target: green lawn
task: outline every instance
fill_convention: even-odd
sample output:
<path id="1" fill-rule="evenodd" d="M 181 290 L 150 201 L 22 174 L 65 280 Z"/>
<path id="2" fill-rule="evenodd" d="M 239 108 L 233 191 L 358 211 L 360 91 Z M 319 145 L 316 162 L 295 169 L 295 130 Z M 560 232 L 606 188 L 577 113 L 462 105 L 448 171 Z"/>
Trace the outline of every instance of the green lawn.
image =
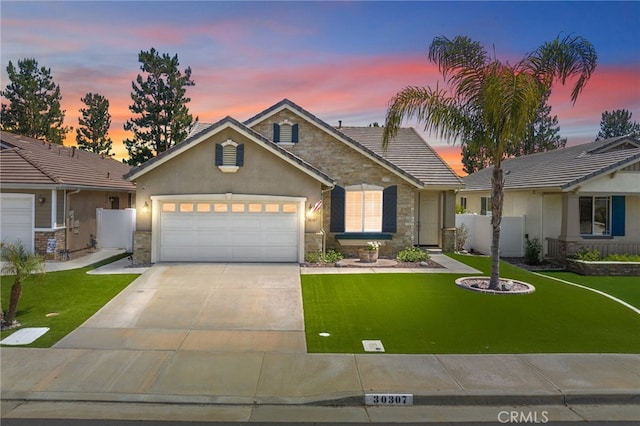
<path id="1" fill-rule="evenodd" d="M 302 284 L 308 352 L 363 353 L 362 340 L 381 340 L 387 353 L 579 353 L 640 353 L 640 315 L 607 298 L 592 292 L 532 274 L 508 264 L 501 263 L 501 276 L 525 281 L 534 285 L 537 291 L 528 295 L 487 295 L 459 288 L 454 284 L 455 274 L 406 274 L 302 275 Z M 491 259 L 485 257 L 452 256 L 488 274 Z M 318 336 L 322 332 L 330 333 L 329 337 Z"/>
<path id="2" fill-rule="evenodd" d="M 544 274 L 595 289 L 602 291 L 620 299 L 640 309 L 640 278 L 631 276 L 584 276 L 569 272 L 544 272 Z"/>
<path id="3" fill-rule="evenodd" d="M 18 306 L 17 319 L 23 327 L 50 327 L 49 331 L 30 345 L 19 347 L 50 347 L 80 325 L 96 312 L 122 290 L 138 276 L 134 274 L 116 275 L 90 275 L 86 272 L 99 266 L 114 261 L 117 257 L 89 267 L 73 270 L 47 273 L 41 278 L 32 278 L 23 283 L 23 292 Z M 13 276 L 1 276 L 0 281 L 0 294 L 2 298 L 2 306 L 6 312 L 9 301 L 10 288 L 13 283 Z M 16 329 L 0 332 L 1 340 L 16 331 Z M 58 312 L 58 316 L 46 317 L 46 313 Z"/>

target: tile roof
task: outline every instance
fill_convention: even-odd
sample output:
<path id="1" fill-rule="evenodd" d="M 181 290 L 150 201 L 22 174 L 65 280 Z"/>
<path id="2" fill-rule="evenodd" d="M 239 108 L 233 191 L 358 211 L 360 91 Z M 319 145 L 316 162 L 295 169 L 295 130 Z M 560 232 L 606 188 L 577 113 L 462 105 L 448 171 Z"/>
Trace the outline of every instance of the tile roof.
<path id="1" fill-rule="evenodd" d="M 424 186 L 447 186 L 462 187 L 462 180 L 457 175 L 425 140 L 412 128 L 400 128 L 397 135 L 389 144 L 385 151 L 382 146 L 384 127 L 341 127 L 337 130 L 374 152 L 378 155 L 421 181 Z"/>
<path id="2" fill-rule="evenodd" d="M 289 108 L 299 114 L 326 131 L 333 136 L 346 142 L 356 149 L 362 152 L 405 178 L 420 187 L 426 184 L 437 185 L 435 182 L 425 182 L 405 168 L 391 161 L 382 154 L 380 150 L 373 148 L 377 144 L 373 143 L 369 146 L 361 141 L 345 133 L 338 130 L 288 99 L 283 100 L 245 121 L 244 124 L 251 126 L 272 114 L 284 108 Z M 457 183 L 441 183 L 445 186 L 453 185 L 457 187 L 463 186 L 461 181 L 456 178 Z M 439 160 L 446 165 L 440 158 Z M 425 145 L 427 144 L 422 140 Z"/>
<path id="3" fill-rule="evenodd" d="M 570 188 L 582 182 L 614 169 L 621 168 L 640 159 L 640 141 L 627 136 L 587 143 L 566 148 L 509 159 L 503 162 L 503 166 L 505 181 L 505 189 L 551 188 L 561 190 Z M 486 191 L 491 189 L 491 177 L 493 166 L 467 176 L 463 178 L 467 191 Z M 626 149 L 617 149 L 622 145 L 626 145 Z"/>
<path id="4" fill-rule="evenodd" d="M 152 169 L 180 151 L 185 149 L 189 149 L 189 145 L 194 145 L 200 142 L 200 138 L 206 134 L 212 132 L 226 124 L 234 125 L 243 131 L 247 133 L 259 143 L 263 144 L 297 164 L 300 168 L 304 169 L 326 184 L 333 183 L 334 179 L 300 158 L 273 142 L 269 140 L 237 120 L 229 116 L 213 124 L 199 124 L 193 127 L 187 139 L 183 142 L 177 145 L 142 164 L 132 169 L 125 176 L 126 179 L 134 179 L 147 171 Z"/>
<path id="5" fill-rule="evenodd" d="M 0 153 L 0 183 L 16 185 L 50 185 L 79 188 L 99 188 L 129 191 L 135 190 L 135 185 L 123 179 L 123 175 L 129 171 L 130 166 L 108 157 L 71 147 L 53 144 L 35 139 L 2 131 L 0 135 L 2 146 Z"/>

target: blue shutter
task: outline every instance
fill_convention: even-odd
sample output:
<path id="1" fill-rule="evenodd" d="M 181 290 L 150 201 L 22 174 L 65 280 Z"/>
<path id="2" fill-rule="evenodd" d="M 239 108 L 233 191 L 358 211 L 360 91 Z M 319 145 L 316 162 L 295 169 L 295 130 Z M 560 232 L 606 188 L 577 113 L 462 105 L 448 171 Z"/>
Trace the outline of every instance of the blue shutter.
<path id="1" fill-rule="evenodd" d="M 292 126 L 292 138 L 291 142 L 294 143 L 298 143 L 299 139 L 299 133 L 298 128 L 299 130 L 298 124 L 296 124 Z"/>
<path id="2" fill-rule="evenodd" d="M 611 228 L 612 236 L 625 236 L 625 222 L 626 218 L 625 209 L 625 196 L 612 196 L 612 213 L 611 217 L 612 223 Z"/>
<path id="3" fill-rule="evenodd" d="M 331 192 L 330 227 L 330 232 L 345 232 L 345 189 L 339 186 L 335 186 Z"/>
<path id="4" fill-rule="evenodd" d="M 276 143 L 280 142 L 280 128 L 279 124 L 275 123 L 273 125 L 273 142 L 277 142 Z"/>
<path id="5" fill-rule="evenodd" d="M 242 167 L 244 164 L 244 144 L 241 144 L 236 147 L 236 166 Z"/>
<path id="6" fill-rule="evenodd" d="M 223 165 L 223 146 L 220 144 L 216 144 L 215 147 L 215 166 L 219 166 Z"/>
<path id="7" fill-rule="evenodd" d="M 397 232 L 397 186 L 390 186 L 383 190 L 382 227 L 382 232 L 386 232 L 393 233 Z"/>

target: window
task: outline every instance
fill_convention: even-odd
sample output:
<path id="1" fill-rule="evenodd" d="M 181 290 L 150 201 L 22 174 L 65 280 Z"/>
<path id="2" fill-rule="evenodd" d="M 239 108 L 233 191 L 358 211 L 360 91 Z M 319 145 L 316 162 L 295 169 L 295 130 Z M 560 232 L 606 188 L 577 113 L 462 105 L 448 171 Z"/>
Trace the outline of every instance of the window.
<path id="1" fill-rule="evenodd" d="M 365 185 L 359 186 L 359 190 L 347 188 L 345 195 L 345 232 L 382 232 L 382 188 L 368 187 Z"/>
<path id="2" fill-rule="evenodd" d="M 162 206 L 162 211 L 165 212 L 175 212 L 176 210 L 176 204 L 174 203 L 163 203 Z"/>
<path id="3" fill-rule="evenodd" d="M 229 138 L 228 140 L 221 144 L 216 144 L 215 149 L 215 163 L 221 171 L 226 173 L 235 172 L 244 165 L 244 144 L 238 144 Z"/>
<path id="4" fill-rule="evenodd" d="M 467 210 L 467 197 L 461 197 L 460 200 L 460 206 L 463 212 Z"/>
<path id="5" fill-rule="evenodd" d="M 298 143 L 299 138 L 298 133 L 299 126 L 290 122 L 290 121 L 286 119 L 280 123 L 273 123 L 273 141 L 276 143 L 283 143 L 285 144 Z"/>
<path id="6" fill-rule="evenodd" d="M 491 197 L 481 197 L 481 215 L 485 215 L 490 216 L 492 215 L 492 202 Z"/>
<path id="7" fill-rule="evenodd" d="M 583 235 L 611 235 L 611 197 L 579 197 L 579 204 L 580 232 Z"/>

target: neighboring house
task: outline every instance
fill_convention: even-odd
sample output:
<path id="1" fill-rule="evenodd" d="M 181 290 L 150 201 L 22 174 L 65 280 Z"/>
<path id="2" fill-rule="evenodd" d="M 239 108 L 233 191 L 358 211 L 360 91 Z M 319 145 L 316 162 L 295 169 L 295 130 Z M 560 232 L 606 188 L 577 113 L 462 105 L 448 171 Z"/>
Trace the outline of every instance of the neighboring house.
<path id="1" fill-rule="evenodd" d="M 136 187 L 122 177 L 130 170 L 129 166 L 107 157 L 70 147 L 50 143 L 2 131 L 0 135 L 0 176 L 1 226 L 0 237 L 4 241 L 22 241 L 25 246 L 50 258 L 61 259 L 61 251 L 65 252 L 64 258 L 92 247 L 96 234 L 96 209 L 123 209 L 132 206 Z"/>
<path id="2" fill-rule="evenodd" d="M 380 254 L 393 255 L 402 248 L 416 244 L 453 248 L 455 217 L 455 191 L 462 187 L 462 182 L 413 129 L 402 129 L 387 151 L 382 150 L 382 128 L 335 128 L 286 99 L 242 123 L 230 117 L 208 126 L 198 125 L 187 140 L 132 170 L 126 177 L 137 185 L 137 227 L 133 260 L 138 263 L 165 261 L 248 261 L 303 262 L 305 253 L 333 248 L 344 253 L 354 253 L 369 241 L 376 240 L 384 243 Z"/>
<path id="3" fill-rule="evenodd" d="M 637 253 L 640 249 L 640 158 L 640 140 L 629 137 L 619 137 L 511 159 L 503 162 L 505 182 L 503 216 L 525 216 L 525 235 L 530 239 L 538 238 L 543 245 L 543 251 L 546 256 L 562 259 L 583 247 L 597 249 L 604 253 Z M 466 188 L 458 194 L 457 201 L 468 213 L 491 214 L 491 182 L 492 166 L 463 178 Z"/>

